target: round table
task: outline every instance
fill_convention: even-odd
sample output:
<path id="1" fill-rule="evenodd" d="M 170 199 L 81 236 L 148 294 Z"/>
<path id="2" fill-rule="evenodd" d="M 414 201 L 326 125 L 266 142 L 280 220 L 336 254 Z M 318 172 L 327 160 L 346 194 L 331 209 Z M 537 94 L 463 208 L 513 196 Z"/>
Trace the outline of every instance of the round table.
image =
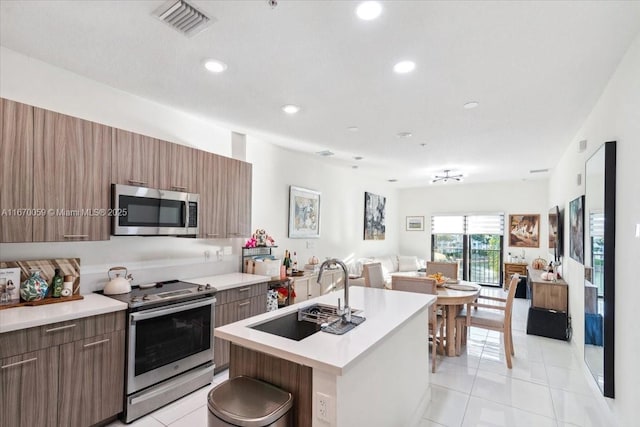
<path id="1" fill-rule="evenodd" d="M 445 350 L 447 356 L 455 356 L 455 319 L 462 305 L 475 301 L 480 294 L 481 286 L 476 283 L 460 280 L 459 284 L 464 286 L 473 287 L 475 290 L 461 290 L 451 289 L 457 285 L 452 284 L 448 285 L 438 286 L 437 291 L 437 299 L 436 304 L 446 306 L 446 315 L 445 338 L 446 347 Z M 451 288 L 446 286 L 451 286 Z"/>

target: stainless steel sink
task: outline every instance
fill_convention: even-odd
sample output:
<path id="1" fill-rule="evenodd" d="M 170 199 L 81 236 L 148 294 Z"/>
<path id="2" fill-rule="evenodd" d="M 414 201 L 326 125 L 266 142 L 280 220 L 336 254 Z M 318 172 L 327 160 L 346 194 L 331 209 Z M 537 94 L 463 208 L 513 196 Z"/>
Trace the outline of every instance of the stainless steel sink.
<path id="1" fill-rule="evenodd" d="M 338 313 L 337 308 L 333 306 L 322 304 L 315 304 L 300 309 L 297 311 L 266 321 L 262 323 L 250 326 L 251 328 L 283 337 L 294 340 L 299 341 L 319 331 L 340 335 L 345 333 L 366 320 L 361 316 L 353 315 L 361 311 L 351 309 L 351 322 L 344 322 L 342 318 Z"/>
<path id="2" fill-rule="evenodd" d="M 251 326 L 251 328 L 276 335 L 293 340 L 299 341 L 321 330 L 320 324 L 313 322 L 302 320 L 298 320 L 298 312 L 294 312 Z"/>

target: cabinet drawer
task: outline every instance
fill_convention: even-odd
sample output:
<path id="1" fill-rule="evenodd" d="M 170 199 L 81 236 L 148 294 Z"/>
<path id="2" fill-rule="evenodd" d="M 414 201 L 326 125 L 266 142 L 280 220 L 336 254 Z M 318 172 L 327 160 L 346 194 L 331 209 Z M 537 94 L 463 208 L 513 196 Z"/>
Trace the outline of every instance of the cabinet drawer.
<path id="1" fill-rule="evenodd" d="M 100 315 L 87 317 L 83 319 L 84 327 L 84 338 L 90 338 L 99 335 L 101 335 L 125 329 L 126 323 L 126 310 L 115 312 Z"/>
<path id="2" fill-rule="evenodd" d="M 6 357 L 20 354 L 54 346 L 83 338 L 84 334 L 83 327 L 83 319 L 76 319 L 74 320 L 59 322 L 50 324 L 6 333 L 0 335 L 0 357 Z"/>
<path id="3" fill-rule="evenodd" d="M 257 296 L 262 294 L 266 295 L 267 291 L 267 282 L 257 284 L 244 286 L 243 286 L 219 292 L 215 295 L 217 300 L 216 305 L 224 304 Z"/>
<path id="4" fill-rule="evenodd" d="M 21 354 L 75 341 L 111 332 L 125 329 L 125 311 L 104 314 L 49 324 L 0 334 L 0 357 L 6 357 Z"/>

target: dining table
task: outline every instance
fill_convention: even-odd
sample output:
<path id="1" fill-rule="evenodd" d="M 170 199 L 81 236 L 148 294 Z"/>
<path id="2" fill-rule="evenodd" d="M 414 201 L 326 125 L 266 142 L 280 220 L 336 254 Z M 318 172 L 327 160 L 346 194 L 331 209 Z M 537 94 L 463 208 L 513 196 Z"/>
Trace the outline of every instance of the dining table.
<path id="1" fill-rule="evenodd" d="M 437 299 L 436 304 L 443 307 L 445 311 L 445 355 L 450 356 L 456 356 L 455 342 L 456 326 L 456 317 L 463 306 L 476 300 L 480 293 L 481 287 L 478 283 L 464 280 L 448 280 L 438 284 L 436 289 L 437 295 Z M 418 279 L 431 280 L 425 273 L 419 272 L 403 272 L 392 274 L 392 278 L 395 276 L 412 278 L 413 280 Z M 392 290 L 393 288 L 393 279 L 392 281 Z"/>

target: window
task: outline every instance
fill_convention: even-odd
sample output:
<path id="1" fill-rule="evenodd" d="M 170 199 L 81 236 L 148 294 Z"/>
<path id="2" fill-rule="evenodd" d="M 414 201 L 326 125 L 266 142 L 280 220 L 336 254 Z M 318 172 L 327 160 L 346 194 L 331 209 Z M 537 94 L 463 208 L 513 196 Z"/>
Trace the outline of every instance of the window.
<path id="1" fill-rule="evenodd" d="M 438 215 L 432 216 L 432 261 L 457 261 L 459 265 L 459 277 L 484 284 L 500 286 L 502 271 L 504 220 L 504 214 L 494 214 Z"/>

